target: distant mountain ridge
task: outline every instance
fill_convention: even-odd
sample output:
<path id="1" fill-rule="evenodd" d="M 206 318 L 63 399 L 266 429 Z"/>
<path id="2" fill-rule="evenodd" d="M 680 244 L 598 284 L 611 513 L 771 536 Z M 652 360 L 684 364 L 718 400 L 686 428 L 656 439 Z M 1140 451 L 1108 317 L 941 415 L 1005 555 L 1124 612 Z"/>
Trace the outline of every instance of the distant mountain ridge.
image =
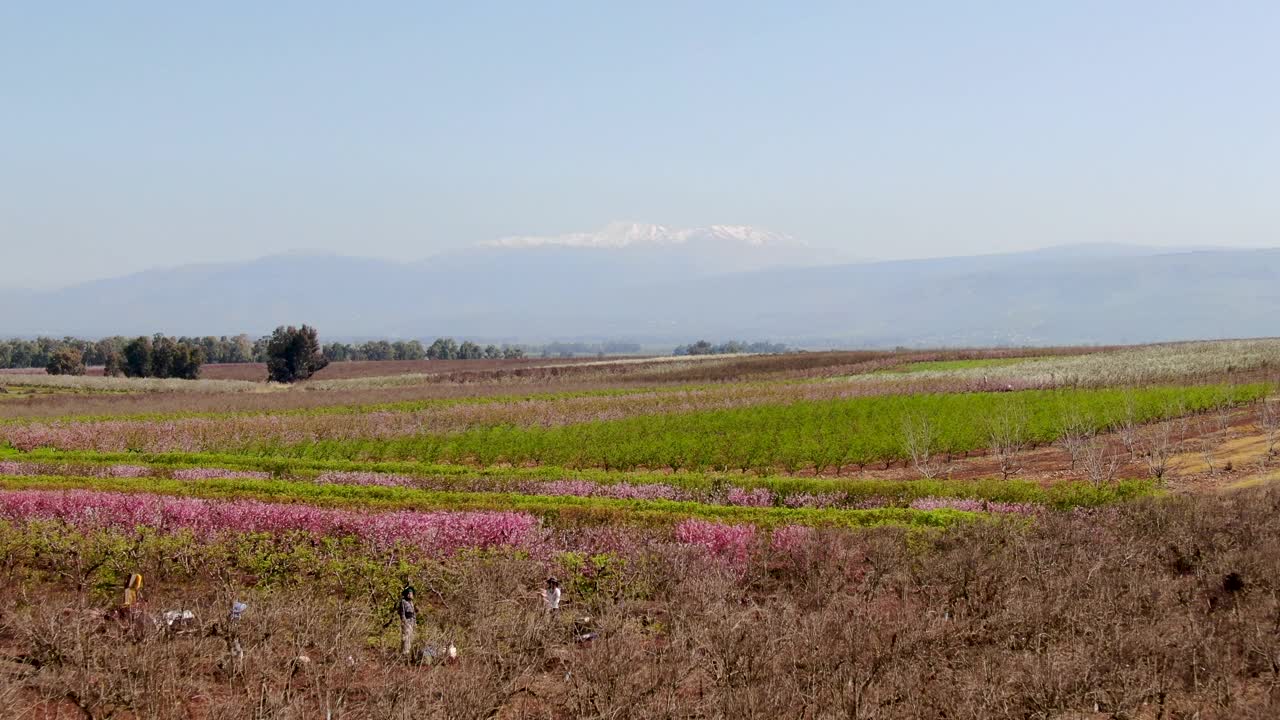
<path id="1" fill-rule="evenodd" d="M 601 248 L 618 248 L 640 245 L 679 245 L 694 242 L 729 242 L 758 247 L 769 246 L 805 246 L 805 244 L 788 235 L 745 225 L 713 225 L 689 228 L 674 228 L 664 225 L 640 223 L 615 222 L 598 231 L 550 236 L 511 236 L 481 244 L 485 246 L 515 248 L 555 246 Z"/>
<path id="2" fill-rule="evenodd" d="M 615 245 L 579 245 L 572 241 L 477 247 L 414 263 L 337 256 L 285 255 L 251 261 L 155 270 L 51 291 L 1 291 L 0 335 L 207 334 L 258 333 L 283 323 L 310 322 L 330 336 L 455 337 L 533 342 L 551 339 L 606 338 L 677 344 L 701 337 L 763 339 L 815 346 L 863 346 L 1109 343 L 1280 335 L 1280 249 L 1187 251 L 1112 245 L 1080 245 L 1009 254 L 880 262 L 822 264 L 824 257 L 798 243 L 752 243 L 747 232 L 730 238 L 691 232 L 682 242 L 667 241 L 682 231 L 639 230 L 642 239 Z"/>

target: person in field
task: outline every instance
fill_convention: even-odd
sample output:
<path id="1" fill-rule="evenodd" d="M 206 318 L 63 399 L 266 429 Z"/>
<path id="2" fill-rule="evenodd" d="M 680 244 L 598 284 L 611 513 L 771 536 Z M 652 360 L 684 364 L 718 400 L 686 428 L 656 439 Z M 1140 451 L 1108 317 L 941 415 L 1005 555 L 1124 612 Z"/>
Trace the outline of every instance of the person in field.
<path id="1" fill-rule="evenodd" d="M 244 651 L 240 638 L 240 627 L 244 612 L 249 608 L 245 602 L 234 601 L 229 612 L 226 625 L 228 653 L 232 668 L 238 670 L 242 666 L 244 659 Z"/>
<path id="2" fill-rule="evenodd" d="M 406 586 L 402 591 L 401 596 L 396 608 L 396 615 L 400 622 L 401 636 L 401 655 L 407 658 L 411 657 L 412 647 L 416 633 L 416 620 L 415 589 L 411 586 Z"/>
<path id="3" fill-rule="evenodd" d="M 542 593 L 544 604 L 548 611 L 553 613 L 559 610 L 562 598 L 562 592 L 559 581 L 555 576 L 547 578 L 546 586 Z"/>
<path id="4" fill-rule="evenodd" d="M 248 605 L 240 601 L 233 601 L 225 621 L 213 623 L 205 632 L 206 636 L 223 638 L 227 652 L 225 660 L 219 662 L 219 667 L 229 674 L 235 675 L 243 672 L 245 655 L 245 651 L 241 641 L 241 624 L 244 614 L 248 609 Z"/>
<path id="5" fill-rule="evenodd" d="M 141 574 L 135 573 L 129 576 L 124 591 L 122 607 L 127 609 L 135 607 L 140 602 L 141 598 L 140 594 L 142 589 L 143 579 Z"/>
<path id="6" fill-rule="evenodd" d="M 144 633 L 144 621 L 145 613 L 142 595 L 143 579 L 141 574 L 135 573 L 130 575 L 126 583 L 123 593 L 122 603 L 109 614 L 118 620 L 127 631 L 134 636 L 135 641 L 140 641 Z"/>

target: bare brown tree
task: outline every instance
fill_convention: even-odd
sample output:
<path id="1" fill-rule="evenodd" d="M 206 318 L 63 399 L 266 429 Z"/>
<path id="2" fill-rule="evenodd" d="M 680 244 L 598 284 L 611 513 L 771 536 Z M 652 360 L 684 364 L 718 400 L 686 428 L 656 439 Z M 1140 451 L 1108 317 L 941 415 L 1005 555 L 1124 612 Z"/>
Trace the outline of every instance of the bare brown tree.
<path id="1" fill-rule="evenodd" d="M 1266 452 L 1261 462 L 1266 465 L 1276 453 L 1276 446 L 1280 441 L 1280 409 L 1277 405 L 1277 399 L 1269 396 L 1258 403 L 1259 411 L 1259 426 L 1266 444 Z"/>
<path id="2" fill-rule="evenodd" d="M 1152 478 L 1158 482 L 1163 482 L 1174 447 L 1173 430 L 1174 426 L 1172 422 L 1152 423 L 1136 435 L 1135 453 L 1141 458 Z"/>
<path id="3" fill-rule="evenodd" d="M 1085 448 L 1092 434 L 1092 429 L 1086 419 L 1077 410 L 1071 409 L 1063 412 L 1059 418 L 1059 441 L 1069 454 L 1071 462 L 1070 468 L 1073 472 L 1083 459 Z"/>
<path id="4" fill-rule="evenodd" d="M 1198 423 L 1198 435 L 1196 439 L 1196 444 L 1209 473 L 1215 475 L 1217 471 L 1216 462 L 1216 445 L 1212 427 L 1208 422 L 1202 421 Z"/>
<path id="5" fill-rule="evenodd" d="M 1121 458 L 1119 454 L 1112 451 L 1105 438 L 1095 435 L 1090 435 L 1083 444 L 1081 452 L 1081 460 L 1087 477 L 1092 484 L 1098 486 L 1112 482 L 1120 466 Z"/>
<path id="6" fill-rule="evenodd" d="M 1007 479 L 1020 470 L 1019 456 L 1027 443 L 1027 418 L 1025 412 L 1013 406 L 1006 406 L 989 418 L 987 425 L 987 436 L 991 452 L 998 462 L 1002 478 Z"/>
<path id="7" fill-rule="evenodd" d="M 1124 413 L 1117 424 L 1117 432 L 1126 451 L 1132 453 L 1136 451 L 1138 440 L 1138 433 L 1139 423 L 1135 397 L 1132 391 L 1126 392 Z"/>
<path id="8" fill-rule="evenodd" d="M 914 467 L 923 477 L 932 479 L 940 474 L 944 468 L 937 456 L 937 430 L 931 418 L 924 414 L 913 414 L 904 418 L 902 424 L 902 433 L 904 448 Z"/>
<path id="9" fill-rule="evenodd" d="M 1232 415 L 1234 408 L 1234 404 L 1229 397 L 1224 396 L 1214 404 L 1213 409 L 1214 417 L 1216 421 L 1216 428 L 1218 432 L 1225 432 L 1229 429 Z"/>

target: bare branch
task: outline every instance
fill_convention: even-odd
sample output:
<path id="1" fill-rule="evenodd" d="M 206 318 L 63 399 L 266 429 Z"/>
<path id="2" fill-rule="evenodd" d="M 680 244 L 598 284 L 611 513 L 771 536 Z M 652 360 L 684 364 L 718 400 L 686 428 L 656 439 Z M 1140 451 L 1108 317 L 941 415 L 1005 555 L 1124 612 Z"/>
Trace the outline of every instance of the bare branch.
<path id="1" fill-rule="evenodd" d="M 1059 440 L 1071 457 L 1071 470 L 1074 471 L 1083 458 L 1085 446 L 1089 438 L 1092 434 L 1092 430 L 1085 418 L 1075 409 L 1063 412 L 1059 419 Z"/>
<path id="2" fill-rule="evenodd" d="M 1113 480 L 1120 464 L 1120 455 L 1111 451 L 1105 439 L 1091 434 L 1083 444 L 1081 451 L 1081 459 L 1088 479 L 1096 486 L 1100 486 Z"/>
<path id="3" fill-rule="evenodd" d="M 1021 469 L 1019 462 L 1019 453 L 1025 448 L 1027 441 L 1027 419 L 1025 413 L 1012 406 L 1006 406 L 987 421 L 987 436 L 992 455 L 997 459 L 1003 479 L 1008 479 Z"/>
<path id="4" fill-rule="evenodd" d="M 935 455 L 937 442 L 937 434 L 933 421 L 925 414 L 913 414 L 903 418 L 903 435 L 904 447 L 916 470 L 923 476 L 931 479 L 937 476 L 942 468 Z"/>

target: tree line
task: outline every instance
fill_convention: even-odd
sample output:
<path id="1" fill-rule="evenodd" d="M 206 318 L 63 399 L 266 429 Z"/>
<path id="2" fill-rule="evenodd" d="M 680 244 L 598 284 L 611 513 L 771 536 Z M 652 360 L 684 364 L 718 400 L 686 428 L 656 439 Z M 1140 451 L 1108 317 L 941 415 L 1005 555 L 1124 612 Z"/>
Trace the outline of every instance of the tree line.
<path id="1" fill-rule="evenodd" d="M 511 345 L 482 345 L 469 341 L 458 342 L 451 338 L 440 338 L 427 347 L 419 340 L 398 341 L 374 340 L 361 343 L 334 342 L 325 344 L 322 353 L 329 361 L 456 359 L 517 359 L 527 356 L 523 348 Z M 47 368 L 59 350 L 69 349 L 78 354 L 81 363 L 87 366 L 108 366 L 110 358 L 122 356 L 127 346 L 139 338 L 115 336 L 92 340 L 67 336 L 0 340 L 0 368 Z M 272 334 L 253 339 L 247 333 L 233 336 L 169 337 L 177 345 L 199 351 L 203 363 L 231 363 L 268 362 Z M 60 360 L 65 362 L 70 355 L 63 354 Z"/>
<path id="2" fill-rule="evenodd" d="M 269 349 L 273 334 L 255 338 L 243 333 L 231 336 L 113 336 L 92 340 L 68 336 L 0 340 L 0 368 L 45 368 L 60 374 L 79 374 L 85 366 L 103 366 L 113 373 L 138 376 L 171 377 L 194 376 L 200 363 L 268 363 L 271 357 Z M 611 341 L 593 343 L 556 341 L 542 345 L 483 344 L 442 336 L 428 345 L 419 340 L 373 340 L 357 343 L 327 342 L 320 351 L 327 361 L 451 360 L 518 359 L 532 356 L 551 357 L 638 354 L 643 350 L 638 343 Z M 779 344 L 730 342 L 714 346 L 705 341 L 675 349 L 677 355 L 749 352 L 783 352 L 787 347 Z M 132 345 L 135 360 L 132 366 L 125 362 L 126 349 Z M 148 360 L 143 344 L 149 344 L 157 359 Z"/>
<path id="3" fill-rule="evenodd" d="M 151 337 L 141 336 L 122 342 L 115 338 L 88 344 L 78 342 L 73 339 L 49 350 L 45 368 L 50 375 L 83 375 L 86 371 L 86 351 L 95 359 L 100 359 L 106 376 L 197 379 L 205 359 L 204 350 L 198 340 L 157 335 Z M 280 326 L 270 335 L 255 341 L 253 357 L 265 358 L 268 380 L 289 383 L 307 379 L 330 362 L 322 352 L 317 330 L 304 324 L 300 328 Z M 247 345 L 247 336 L 238 336 L 237 340 Z M 23 345 L 24 352 L 30 348 Z"/>
<path id="4" fill-rule="evenodd" d="M 536 354 L 542 357 L 560 357 L 564 358 L 589 355 L 639 355 L 642 351 L 641 345 L 637 343 L 620 341 L 607 341 L 596 343 L 554 341 L 541 346 L 528 347 L 527 351 L 531 354 Z"/>
<path id="5" fill-rule="evenodd" d="M 57 350 L 72 349 L 78 352 L 86 366 L 105 366 L 112 355 L 121 355 L 127 345 L 138 338 L 122 336 L 110 336 L 95 341 L 67 336 L 62 338 L 42 337 L 31 339 L 0 340 L 0 368 L 35 368 L 47 366 Z M 204 362 L 217 363 L 265 362 L 267 337 L 254 341 L 247 333 L 234 336 L 176 337 L 171 338 L 175 343 L 200 350 Z"/>
<path id="6" fill-rule="evenodd" d="M 50 375 L 84 375 L 88 364 L 101 364 L 106 376 L 118 376 L 193 379 L 198 378 L 204 359 L 203 349 L 187 340 L 157 334 L 151 337 L 143 336 L 120 342 L 101 341 L 94 343 L 67 342 L 51 348 L 37 345 L 38 353 L 31 353 L 29 347 L 24 346 L 19 360 L 26 358 L 25 362 L 44 359 L 43 366 Z M 39 367 L 28 364 L 15 367 Z"/>
<path id="7" fill-rule="evenodd" d="M 397 341 L 376 340 L 357 344 L 335 342 L 326 344 L 323 351 L 326 357 L 333 361 L 396 360 L 423 360 L 519 359 L 526 356 L 523 348 L 510 345 L 499 346 L 491 344 L 483 346 L 471 341 L 458 342 L 452 338 L 438 338 L 426 347 L 419 340 Z"/>
<path id="8" fill-rule="evenodd" d="M 705 340 L 700 340 L 694 343 L 677 347 L 673 352 L 674 356 L 750 353 L 783 353 L 789 350 L 785 344 L 762 341 L 749 343 L 738 341 L 730 341 L 719 344 L 713 344 Z"/>

